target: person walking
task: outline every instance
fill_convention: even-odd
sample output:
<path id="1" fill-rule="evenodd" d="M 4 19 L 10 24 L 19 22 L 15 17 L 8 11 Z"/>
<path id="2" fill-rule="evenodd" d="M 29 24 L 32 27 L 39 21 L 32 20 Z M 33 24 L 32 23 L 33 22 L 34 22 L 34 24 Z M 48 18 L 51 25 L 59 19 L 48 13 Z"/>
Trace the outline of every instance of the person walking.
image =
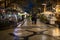
<path id="1" fill-rule="evenodd" d="M 32 21 L 32 24 L 36 24 L 37 20 L 37 16 L 35 12 L 33 15 L 32 13 L 32 19 L 31 17 Z"/>

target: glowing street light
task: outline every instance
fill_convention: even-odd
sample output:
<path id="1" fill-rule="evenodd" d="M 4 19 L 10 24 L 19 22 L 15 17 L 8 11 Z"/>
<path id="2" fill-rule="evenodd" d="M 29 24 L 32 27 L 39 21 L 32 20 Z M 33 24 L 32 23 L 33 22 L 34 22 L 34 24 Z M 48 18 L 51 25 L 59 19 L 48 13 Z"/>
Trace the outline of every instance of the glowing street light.
<path id="1" fill-rule="evenodd" d="M 44 5 L 44 14 L 46 10 L 46 4 L 45 3 L 41 4 Z"/>
<path id="2" fill-rule="evenodd" d="M 60 12 L 60 5 L 56 5 L 56 11 L 57 13 Z"/>

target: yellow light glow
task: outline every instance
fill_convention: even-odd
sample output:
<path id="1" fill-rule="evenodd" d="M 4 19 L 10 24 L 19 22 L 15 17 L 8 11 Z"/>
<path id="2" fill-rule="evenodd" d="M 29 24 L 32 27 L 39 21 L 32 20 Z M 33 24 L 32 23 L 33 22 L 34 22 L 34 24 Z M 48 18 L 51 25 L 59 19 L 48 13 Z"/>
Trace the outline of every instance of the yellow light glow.
<path id="1" fill-rule="evenodd" d="M 56 11 L 57 13 L 60 12 L 60 5 L 56 5 Z"/>
<path id="2" fill-rule="evenodd" d="M 57 28 L 53 29 L 53 36 L 60 36 L 59 30 L 60 29 Z"/>

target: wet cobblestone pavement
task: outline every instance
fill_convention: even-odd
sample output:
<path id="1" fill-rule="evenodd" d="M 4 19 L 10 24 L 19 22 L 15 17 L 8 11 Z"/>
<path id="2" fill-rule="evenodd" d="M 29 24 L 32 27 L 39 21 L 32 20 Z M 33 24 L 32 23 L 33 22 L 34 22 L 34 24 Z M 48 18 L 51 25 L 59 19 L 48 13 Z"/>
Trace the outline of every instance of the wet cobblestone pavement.
<path id="1" fill-rule="evenodd" d="M 54 26 L 45 24 L 38 21 L 37 20 L 37 24 L 33 24 L 30 22 L 29 22 L 26 20 L 24 24 L 21 26 L 14 28 L 12 28 L 0 31 L 0 40 L 60 40 L 60 32 L 59 28 Z"/>

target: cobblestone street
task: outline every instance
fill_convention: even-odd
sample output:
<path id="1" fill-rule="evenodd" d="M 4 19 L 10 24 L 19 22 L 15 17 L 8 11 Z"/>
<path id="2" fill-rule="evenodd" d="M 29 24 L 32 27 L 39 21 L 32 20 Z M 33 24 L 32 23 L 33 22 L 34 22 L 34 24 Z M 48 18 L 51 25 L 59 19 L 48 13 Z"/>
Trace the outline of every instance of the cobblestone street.
<path id="1" fill-rule="evenodd" d="M 32 24 L 31 21 L 25 20 L 24 24 L 21 26 L 19 26 L 20 24 L 18 26 L 20 27 L 18 27 L 4 30 L 0 31 L 0 40 L 60 40 L 60 32 L 59 28 L 51 25 L 49 25 L 42 23 L 41 23 L 38 19 L 37 24 Z"/>

